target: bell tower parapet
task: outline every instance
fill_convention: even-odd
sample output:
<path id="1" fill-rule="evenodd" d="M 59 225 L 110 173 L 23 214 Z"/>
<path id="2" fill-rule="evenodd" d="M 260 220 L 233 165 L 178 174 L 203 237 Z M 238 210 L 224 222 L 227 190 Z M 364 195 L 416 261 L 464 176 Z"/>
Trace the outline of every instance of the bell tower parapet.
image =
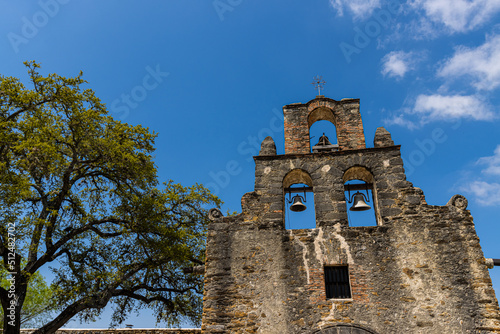
<path id="1" fill-rule="evenodd" d="M 299 103 L 295 103 L 283 107 L 284 116 L 285 140 L 285 154 L 304 154 L 311 153 L 309 130 L 314 123 L 321 120 L 329 121 L 336 127 L 337 139 L 339 150 L 343 150 L 362 149 L 366 147 L 363 126 L 359 108 L 359 99 L 343 99 L 339 101 L 319 96 L 305 104 Z"/>

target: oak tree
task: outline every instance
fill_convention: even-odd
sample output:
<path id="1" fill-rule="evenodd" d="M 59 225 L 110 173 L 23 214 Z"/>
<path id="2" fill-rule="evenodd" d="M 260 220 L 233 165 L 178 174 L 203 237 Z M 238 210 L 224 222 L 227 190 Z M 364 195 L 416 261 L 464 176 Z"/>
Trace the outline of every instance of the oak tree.
<path id="1" fill-rule="evenodd" d="M 27 290 L 40 268 L 51 267 L 55 278 L 52 284 L 53 300 L 57 308 L 56 315 L 37 330 L 35 334 L 52 333 L 77 314 L 83 320 L 93 320 L 107 304 L 113 301 L 116 305 L 112 320 L 113 324 L 121 323 L 130 311 L 146 306 L 153 309 L 158 319 L 174 326 L 182 321 L 200 322 L 202 277 L 186 273 L 181 269 L 204 262 L 204 233 L 208 221 L 207 206 L 220 206 L 220 200 L 201 185 L 186 187 L 171 181 L 159 183 L 153 158 L 155 134 L 140 125 L 134 126 L 114 120 L 92 90 L 81 88 L 86 83 L 81 74 L 68 78 L 54 74 L 41 76 L 37 62 L 27 62 L 30 87 L 25 87 L 18 78 L 0 76 L 0 220 L 0 265 L 10 273 L 10 287 L 0 289 L 0 299 L 4 315 L 4 334 L 19 333 L 22 309 L 26 304 Z"/>

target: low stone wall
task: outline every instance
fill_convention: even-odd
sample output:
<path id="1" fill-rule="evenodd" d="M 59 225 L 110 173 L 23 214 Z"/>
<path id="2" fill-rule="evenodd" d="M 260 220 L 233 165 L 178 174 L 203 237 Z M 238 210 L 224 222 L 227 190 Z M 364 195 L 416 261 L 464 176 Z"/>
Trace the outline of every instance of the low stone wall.
<path id="1" fill-rule="evenodd" d="M 58 334 L 200 334 L 202 329 L 156 329 L 154 328 L 150 329 L 146 328 L 142 329 L 141 328 L 133 329 L 126 328 L 124 329 L 61 329 L 55 332 Z M 32 329 L 22 329 L 20 334 L 30 334 L 35 331 Z M 0 330 L 0 334 L 4 331 Z"/>

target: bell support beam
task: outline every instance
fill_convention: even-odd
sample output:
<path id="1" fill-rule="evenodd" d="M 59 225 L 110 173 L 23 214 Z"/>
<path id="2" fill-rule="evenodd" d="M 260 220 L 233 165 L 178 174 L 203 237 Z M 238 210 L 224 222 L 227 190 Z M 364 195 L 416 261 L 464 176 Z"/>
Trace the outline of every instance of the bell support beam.
<path id="1" fill-rule="evenodd" d="M 295 193 L 312 192 L 313 190 L 313 188 L 311 187 L 293 188 L 289 187 L 288 188 L 284 188 L 285 193 Z"/>
<path id="2" fill-rule="evenodd" d="M 365 183 L 363 184 L 345 184 L 344 187 L 345 191 L 356 191 L 365 190 L 367 189 L 372 190 L 373 188 L 373 184 L 371 183 Z"/>
<path id="3" fill-rule="evenodd" d="M 492 269 L 495 267 L 493 266 L 500 266 L 500 259 L 486 258 L 485 259 L 485 263 L 487 267 L 487 268 Z"/>

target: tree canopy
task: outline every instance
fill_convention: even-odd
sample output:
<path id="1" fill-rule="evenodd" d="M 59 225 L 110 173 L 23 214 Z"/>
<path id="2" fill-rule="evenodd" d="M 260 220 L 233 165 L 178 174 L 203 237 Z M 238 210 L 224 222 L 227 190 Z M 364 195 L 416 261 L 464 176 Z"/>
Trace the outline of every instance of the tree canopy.
<path id="1" fill-rule="evenodd" d="M 0 288 L 0 299 L 4 313 L 4 333 L 16 333 L 20 327 L 20 313 L 25 303 L 28 286 L 34 282 L 33 277 L 41 268 L 50 266 L 56 279 L 52 282 L 53 298 L 58 308 L 57 316 L 48 320 L 36 333 L 52 333 L 77 314 L 84 320 L 94 319 L 111 300 L 116 304 L 112 325 L 120 324 L 132 309 L 148 306 L 153 309 L 158 319 L 172 325 L 187 320 L 198 324 L 201 314 L 202 277 L 184 273 L 182 268 L 204 263 L 204 238 L 209 206 L 219 206 L 221 201 L 201 185 L 186 187 L 170 181 L 160 184 L 153 158 L 155 134 L 140 125 L 134 126 L 114 120 L 92 90 L 80 88 L 86 83 L 81 74 L 70 79 L 54 74 L 43 77 L 39 72 L 39 63 L 26 62 L 31 88 L 26 88 L 17 78 L 0 76 L 0 232 L 0 253 L 4 269 L 11 273 L 11 288 Z M 15 307 L 10 306 L 15 298 Z"/>

